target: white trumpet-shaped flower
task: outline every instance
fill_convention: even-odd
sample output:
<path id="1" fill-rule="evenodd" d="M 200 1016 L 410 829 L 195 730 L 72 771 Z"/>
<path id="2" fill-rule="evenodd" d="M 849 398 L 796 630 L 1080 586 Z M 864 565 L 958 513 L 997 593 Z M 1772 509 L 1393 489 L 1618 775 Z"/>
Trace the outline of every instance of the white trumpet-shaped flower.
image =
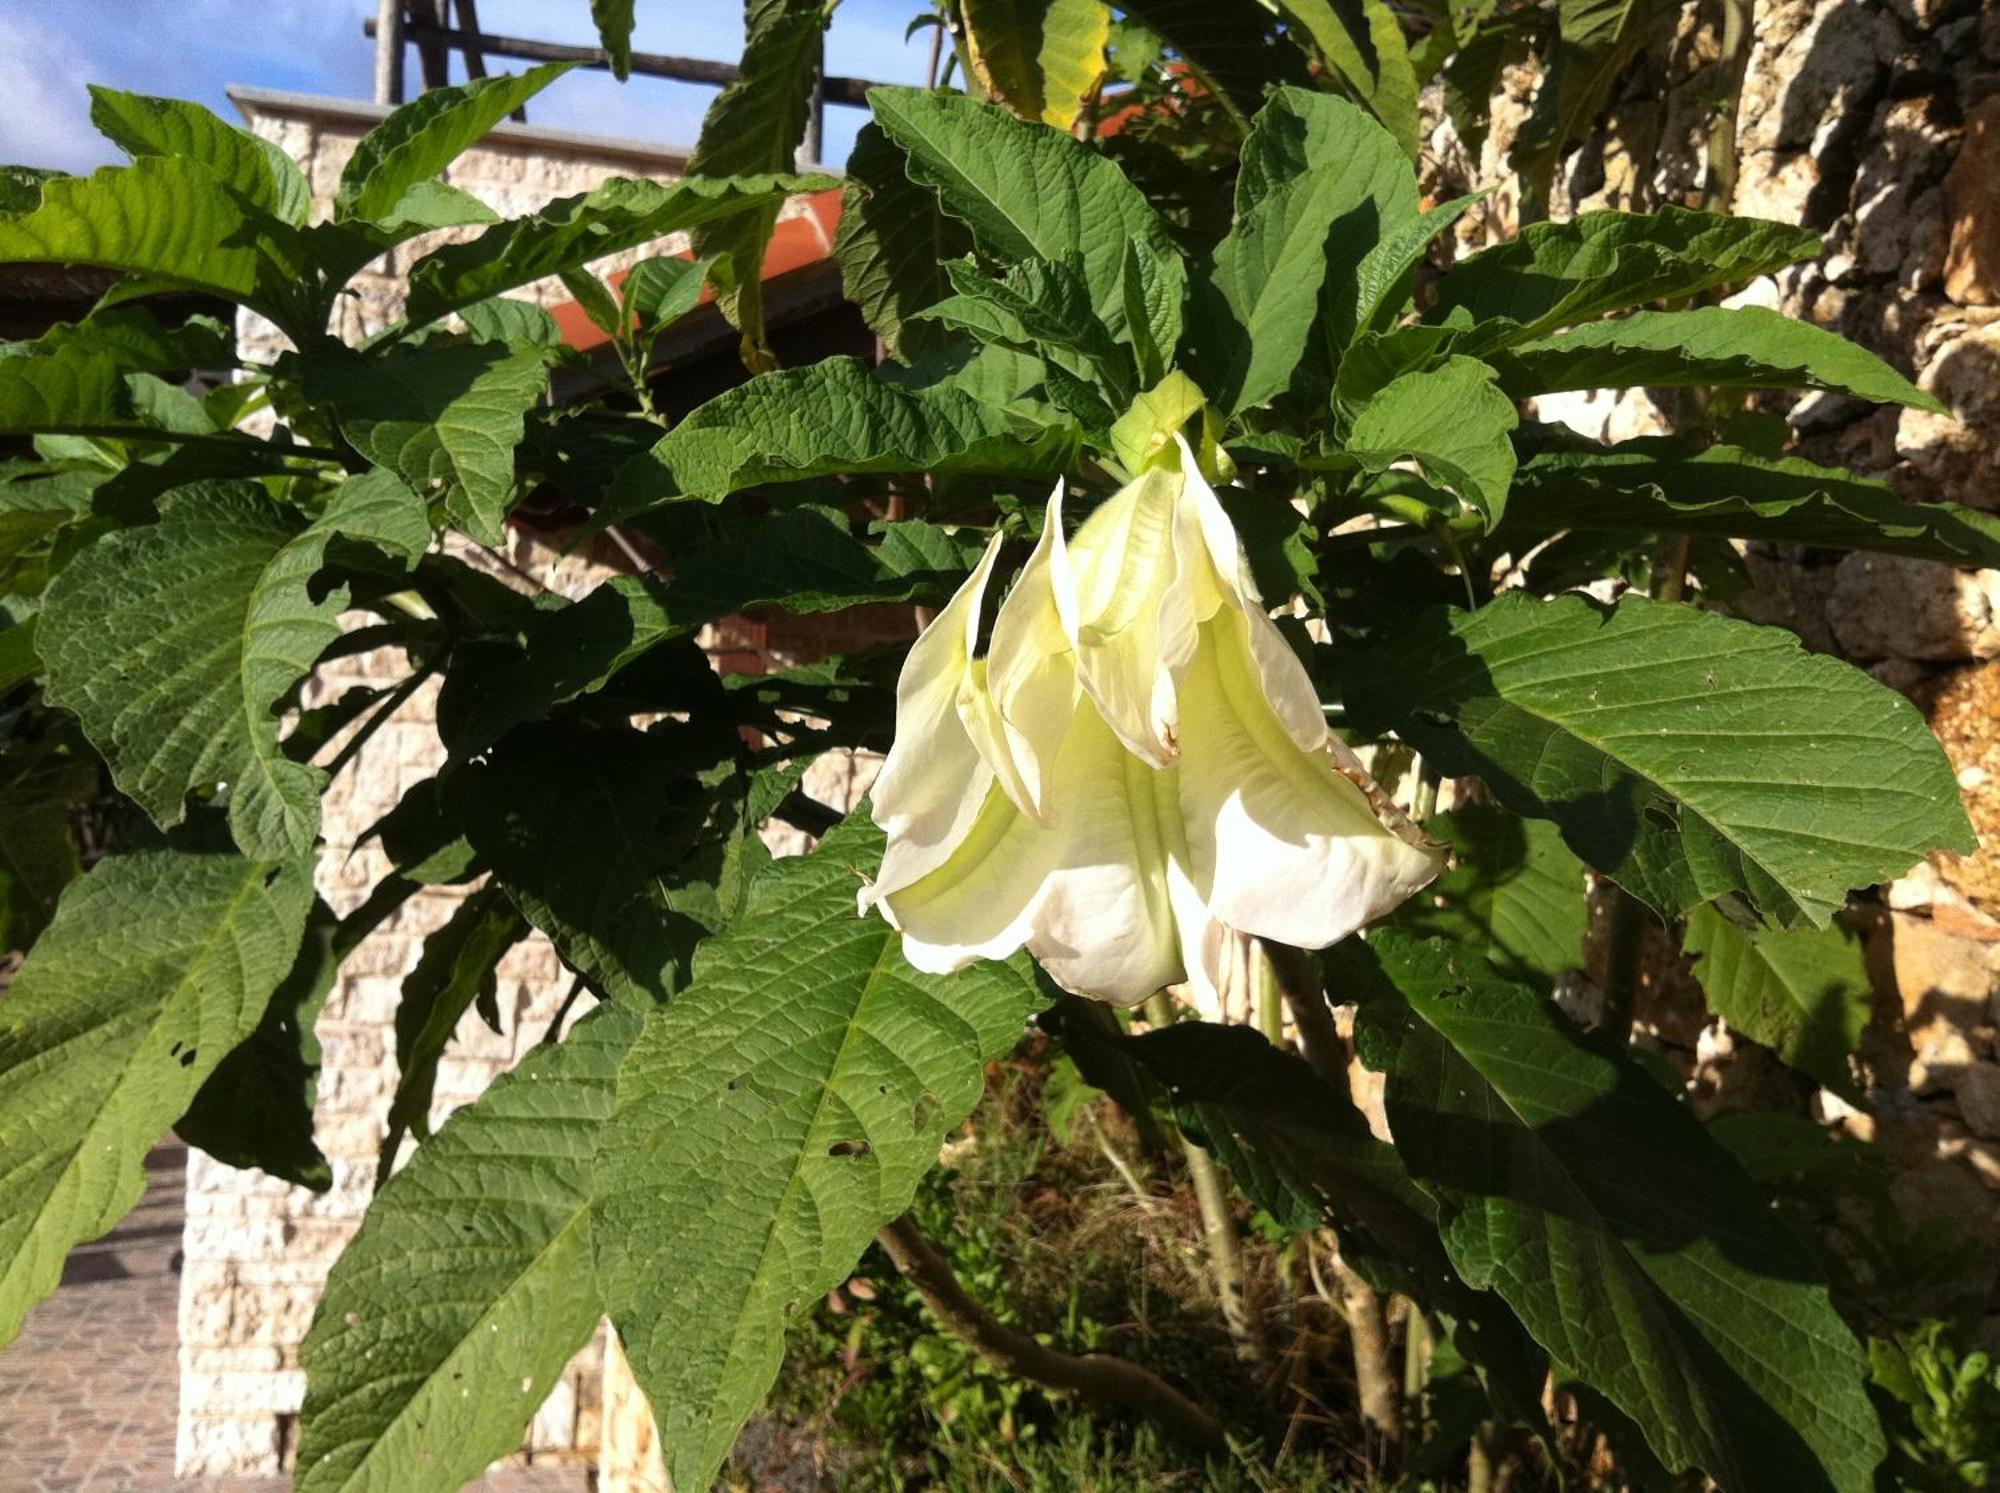
<path id="1" fill-rule="evenodd" d="M 1057 982 L 1078 993 L 1130 1004 L 1183 979 L 1211 990 L 1232 933 L 1321 948 L 1389 911 L 1437 875 L 1442 854 L 1386 803 L 1329 728 L 1308 675 L 1260 603 L 1231 523 L 1182 441 L 1177 465 L 1152 468 L 1117 492 L 1065 542 L 1058 485 L 1037 547 L 994 618 L 989 648 L 978 650 L 999 541 L 913 647 L 898 685 L 896 738 L 871 800 L 888 842 L 879 877 L 861 896 L 901 930 L 906 957 L 920 969 L 942 973 L 1027 946 Z"/>

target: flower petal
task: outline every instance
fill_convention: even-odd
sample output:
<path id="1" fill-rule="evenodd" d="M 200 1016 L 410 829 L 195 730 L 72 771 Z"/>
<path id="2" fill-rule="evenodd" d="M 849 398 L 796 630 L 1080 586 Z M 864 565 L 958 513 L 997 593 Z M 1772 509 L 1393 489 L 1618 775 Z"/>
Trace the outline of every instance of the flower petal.
<path id="1" fill-rule="evenodd" d="M 1332 751 L 1301 752 L 1248 668 L 1252 647 L 1247 614 L 1225 608 L 1205 627 L 1203 643 L 1182 682 L 1183 744 L 1180 790 L 1196 884 L 1205 888 L 1208 908 L 1230 928 L 1301 947 L 1325 947 L 1386 913 L 1435 877 L 1443 863 L 1442 850 L 1384 825 L 1361 787 L 1341 770 Z"/>
<path id="2" fill-rule="evenodd" d="M 874 892 L 878 896 L 917 879 L 944 862 L 973 826 L 994 775 L 961 717 L 958 703 L 971 675 L 985 592 L 1002 542 L 997 533 L 969 578 L 911 648 L 898 682 L 894 744 L 871 793 L 872 816 L 888 835 L 889 845 Z"/>
<path id="3" fill-rule="evenodd" d="M 1077 703 L 1079 689 L 1075 659 L 1055 585 L 1057 554 L 1064 546 L 1061 525 L 1061 483 L 1050 499 L 1041 540 L 997 613 L 986 665 L 986 679 L 1015 769 L 1014 785 L 1002 779 L 1017 806 L 1046 825 L 1053 821 L 1046 788 Z"/>
<path id="4" fill-rule="evenodd" d="M 1136 1003 L 1186 975 L 1167 861 L 1178 831 L 1162 829 L 1178 817 L 1174 774 L 1158 772 L 1131 756 L 1093 710 L 1079 706 L 1056 761 L 1049 791 L 1064 811 L 1054 827 L 1044 829 L 1019 811 L 997 787 L 990 791 L 976 824 L 951 857 L 928 876 L 884 897 L 884 909 L 904 935 L 904 955 L 919 969 L 941 973 L 1027 945 L 1055 981 L 1076 992 L 1124 1004 Z"/>
<path id="5" fill-rule="evenodd" d="M 1164 608 L 1176 574 L 1173 536 L 1182 476 L 1171 468 L 1152 468 L 1128 484 L 1094 512 L 1067 546 L 1050 551 L 1058 588 L 1075 596 L 1075 611 L 1069 625 L 1081 685 L 1118 738 L 1143 760 L 1161 769 L 1173 763 L 1177 713 L 1169 653 L 1184 655 L 1191 639 L 1162 637 L 1162 614 L 1177 618 L 1181 612 Z"/>

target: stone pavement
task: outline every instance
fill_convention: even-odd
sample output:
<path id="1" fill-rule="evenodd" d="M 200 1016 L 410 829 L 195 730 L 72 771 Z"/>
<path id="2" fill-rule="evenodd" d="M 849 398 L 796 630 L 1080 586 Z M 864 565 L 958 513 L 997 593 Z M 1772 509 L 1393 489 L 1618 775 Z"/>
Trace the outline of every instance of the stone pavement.
<path id="1" fill-rule="evenodd" d="M 109 1236 L 71 1253 L 59 1292 L 33 1311 L 17 1341 L 0 1352 L 0 1493 L 287 1493 L 290 1478 L 176 1479 L 173 1468 L 179 1378 L 176 1330 L 186 1151 L 172 1140 L 155 1149 L 147 1161 L 148 1189 L 140 1205 Z M 588 1483 L 580 1468 L 499 1469 L 474 1486 L 486 1493 L 581 1493 Z"/>

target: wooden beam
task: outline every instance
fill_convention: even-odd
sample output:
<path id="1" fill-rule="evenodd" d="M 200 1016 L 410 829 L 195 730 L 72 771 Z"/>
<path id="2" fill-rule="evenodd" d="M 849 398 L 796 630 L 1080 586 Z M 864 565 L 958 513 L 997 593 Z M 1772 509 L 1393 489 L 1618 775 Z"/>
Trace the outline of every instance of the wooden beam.
<path id="1" fill-rule="evenodd" d="M 433 38 L 447 48 L 539 62 L 572 61 L 592 68 L 609 69 L 609 55 L 599 47 L 547 42 L 446 27 L 433 27 L 413 22 L 406 27 L 408 39 Z M 741 76 L 735 65 L 707 60 L 634 51 L 631 55 L 631 73 L 724 87 Z M 865 108 L 867 89 L 878 85 L 872 80 L 830 75 L 821 79 L 824 102 Z M 378 22 L 372 18 L 364 22 L 365 34 L 380 40 Z"/>
<path id="2" fill-rule="evenodd" d="M 378 18 L 366 23 L 365 29 L 376 41 L 374 80 L 374 98 L 376 103 L 392 107 L 403 103 L 404 81 L 404 24 L 401 0 L 380 0 Z"/>

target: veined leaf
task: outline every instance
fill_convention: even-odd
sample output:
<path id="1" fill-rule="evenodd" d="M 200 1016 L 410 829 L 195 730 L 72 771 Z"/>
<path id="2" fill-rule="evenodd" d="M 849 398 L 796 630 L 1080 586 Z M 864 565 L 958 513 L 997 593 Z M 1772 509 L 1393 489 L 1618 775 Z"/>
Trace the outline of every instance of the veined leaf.
<path id="1" fill-rule="evenodd" d="M 107 354 L 72 347 L 51 353 L 0 357 L 0 434 L 21 434 L 130 427 L 141 429 L 119 362 Z"/>
<path id="2" fill-rule="evenodd" d="M 348 478 L 338 487 L 317 527 L 329 534 L 374 545 L 414 566 L 425 553 L 432 534 L 423 499 L 392 471 L 376 467 Z"/>
<path id="3" fill-rule="evenodd" d="M 1312 86 L 1306 55 L 1278 28 L 1275 10 L 1254 0 L 1120 0 L 1119 9 L 1163 39 L 1198 77 L 1208 84 L 1237 120 L 1246 121 L 1257 112 L 1268 89 L 1282 85 Z"/>
<path id="4" fill-rule="evenodd" d="M 1517 463 L 1510 434 L 1519 422 L 1515 406 L 1496 386 L 1491 368 L 1478 360 L 1454 355 L 1432 370 L 1403 374 L 1385 385 L 1357 413 L 1347 439 L 1348 452 L 1369 471 L 1383 471 L 1402 459 L 1416 459 L 1432 482 L 1450 490 L 1483 515 L 1489 528 L 1499 524 Z"/>
<path id="5" fill-rule="evenodd" d="M 874 376 L 860 360 L 839 356 L 802 368 L 760 376 L 696 408 L 659 441 L 647 458 L 621 472 L 613 499 L 623 509 L 676 494 L 712 502 L 745 487 L 824 475 L 912 471 L 1056 474 L 1076 448 L 1076 432 L 1053 428 L 1027 435 L 1006 413 L 947 384 L 914 389 Z"/>
<path id="6" fill-rule="evenodd" d="M 1638 311 L 1617 320 L 1595 322 L 1511 346 L 1491 358 L 1509 395 L 1518 398 L 1559 390 L 1650 385 L 1707 385 L 1724 387 L 1832 390 L 1876 402 L 1903 404 L 1943 413 L 1946 408 L 1867 350 L 1829 331 L 1763 308 L 1709 307 L 1677 312 Z"/>
<path id="7" fill-rule="evenodd" d="M 621 288 L 621 305 L 626 315 L 633 317 L 642 333 L 662 331 L 699 306 L 713 263 L 708 260 L 691 260 L 661 254 L 632 266 Z"/>
<path id="8" fill-rule="evenodd" d="M 66 177 L 68 173 L 53 169 L 13 165 L 0 165 L 0 213 L 15 214 L 31 211 L 39 204 L 43 187 L 49 181 Z"/>
<path id="9" fill-rule="evenodd" d="M 575 65 L 554 62 L 517 74 L 476 79 L 461 85 L 429 90 L 393 112 L 361 139 L 343 171 L 335 199 L 336 218 L 375 221 L 389 218 L 410 189 L 429 181 L 512 112 Z"/>
<path id="10" fill-rule="evenodd" d="M 1418 82 L 1400 22 L 1383 0 L 1280 0 L 1279 8 L 1293 26 L 1303 29 L 1324 62 L 1393 137 L 1407 159 L 1415 160 L 1419 143 Z"/>
<path id="11" fill-rule="evenodd" d="M 1856 1103 L 1861 1097 L 1848 1063 L 1871 1016 L 1870 983 L 1859 941 L 1842 928 L 1778 930 L 1742 927 L 1712 903 L 1691 914 L 1684 941 L 1685 952 L 1698 957 L 1694 970 L 1712 1010 L 1745 1036 L 1771 1047 L 1787 1062 Z"/>
<path id="12" fill-rule="evenodd" d="M 74 732 L 58 726 L 36 741 L 15 740 L 0 756 L 0 946 L 9 951 L 26 950 L 49 923 L 64 889 L 83 872 L 71 816 L 73 807 L 99 797 L 99 770 Z M 0 629 L 0 655 L 25 647 L 26 661 L 7 660 L 7 674 L 30 678 L 39 668 L 33 653 L 34 618 Z M 5 686 L 10 692 L 20 680 L 15 678 Z"/>
<path id="13" fill-rule="evenodd" d="M 1024 119 L 1038 121 L 1066 132 L 1075 124 L 1083 101 L 1104 73 L 1111 15 L 1101 0 L 971 0 L 962 8 L 965 39 L 972 62 L 990 97 Z"/>
<path id="14" fill-rule="evenodd" d="M 604 50 L 608 53 L 613 74 L 621 83 L 630 77 L 631 36 L 635 18 L 635 0 L 591 0 L 591 14 Z"/>
<path id="15" fill-rule="evenodd" d="M 741 179 L 688 179 L 670 186 L 646 180 L 612 178 L 586 194 L 559 199 L 532 216 L 502 222 L 471 241 L 442 246 L 412 265 L 406 315 L 410 325 L 421 325 L 524 284 L 582 266 L 588 262 L 761 204 L 773 207 L 789 195 L 836 186 L 832 177 L 769 175 Z"/>
<path id="16" fill-rule="evenodd" d="M 515 451 L 523 437 L 526 412 L 539 402 L 548 380 L 548 357 L 540 347 L 513 348 L 493 343 L 448 343 L 392 349 L 376 356 L 328 356 L 307 365 L 307 387 L 335 409 L 344 436 L 369 459 L 392 471 L 419 493 L 442 502 L 445 514 L 482 543 L 497 544 L 516 490 Z"/>
<path id="17" fill-rule="evenodd" d="M 1608 610 L 1578 595 L 1539 601 L 1515 592 L 1471 614 L 1433 610 L 1402 636 L 1366 654 L 1345 648 L 1338 657 L 1350 716 L 1367 729 L 1393 729 L 1447 774 L 1477 774 L 1517 813 L 1554 820 L 1582 859 L 1670 916 L 1728 892 L 1746 890 L 1781 922 L 1826 925 L 1851 890 L 1900 875 L 1932 849 L 1968 849 L 1974 844 L 1946 755 L 1909 702 L 1847 664 L 1804 652 L 1789 633 L 1630 595 Z"/>
<path id="18" fill-rule="evenodd" d="M 221 182 L 279 220 L 295 226 L 304 224 L 311 206 L 311 191 L 299 166 L 273 142 L 231 125 L 198 103 L 129 93 L 91 85 L 93 125 L 132 157 L 154 156 L 194 158 L 207 165 Z"/>
<path id="19" fill-rule="evenodd" d="M 1093 304 L 1122 341 L 1147 335 L 1155 348 L 1170 352 L 1180 341 L 1185 269 L 1161 218 L 1112 161 L 1065 135 L 956 94 L 887 87 L 869 91 L 877 123 L 907 154 L 910 177 L 935 189 L 945 209 L 966 223 L 981 251 L 1004 264 L 1034 257 L 1056 262 L 1078 255 Z M 1152 259 L 1156 273 L 1145 280 L 1143 334 L 1133 331 L 1124 301 L 1128 252 Z"/>
<path id="20" fill-rule="evenodd" d="M 1426 820 L 1425 832 L 1452 845 L 1454 861 L 1449 870 L 1395 913 L 1393 921 L 1417 934 L 1455 939 L 1477 950 L 1503 974 L 1551 983 L 1566 970 L 1582 967 L 1584 941 L 1590 922 L 1584 863 L 1563 843 L 1558 827 L 1545 820 L 1527 819 L 1492 806 L 1475 805 Z"/>
<path id="21" fill-rule="evenodd" d="M 1650 216 L 1610 211 L 1584 213 L 1567 222 L 1526 224 L 1517 238 L 1466 258 L 1441 277 L 1428 319 L 1436 323 L 1461 306 L 1478 323 L 1497 322 L 1492 328 L 1476 327 L 1460 350 L 1490 352 L 1617 310 L 1663 299 L 1680 299 L 1769 273 L 1818 254 L 1821 241 L 1809 231 L 1766 220 L 1728 217 L 1669 206 Z"/>
<path id="22" fill-rule="evenodd" d="M 159 523 L 104 535 L 86 549 L 51 583 L 38 623 L 37 644 L 47 668 L 47 699 L 75 713 L 121 787 L 164 827 L 180 822 L 189 793 L 226 783 L 232 833 L 245 852 L 276 860 L 306 855 L 317 834 L 323 773 L 280 752 L 275 707 L 335 637 L 345 589 L 313 602 L 307 585 L 319 568 L 328 530 L 300 530 L 250 483 L 200 483 L 175 490 L 162 499 Z"/>
<path id="23" fill-rule="evenodd" d="M 1383 930 L 1369 942 L 1406 1001 L 1379 1000 L 1363 1006 L 1362 1055 L 1388 1077 L 1387 1108 L 1399 1155 L 1438 1204 L 1446 1249 L 1467 1284 L 1499 1291 L 1551 1355 L 1559 1375 L 1580 1377 L 1632 1419 L 1669 1470 L 1700 1467 L 1727 1488 L 1867 1491 L 1884 1450 L 1879 1422 L 1865 1394 L 1862 1351 L 1832 1305 L 1818 1267 L 1747 1176 L 1675 1098 L 1622 1055 L 1580 1039 L 1545 997 L 1499 980 L 1466 949 Z"/>
<path id="24" fill-rule="evenodd" d="M 183 157 L 143 156 L 126 168 L 102 168 L 87 178 L 57 177 L 45 179 L 37 206 L 0 219 L 0 263 L 48 261 L 103 266 L 207 292 L 258 310 L 289 331 L 306 328 L 304 270 L 276 246 L 284 226 L 232 193 L 204 162 Z"/>
<path id="25" fill-rule="evenodd" d="M 908 363 L 922 347 L 922 332 L 910 324 L 910 317 L 951 293 L 945 264 L 971 253 L 973 243 L 963 224 L 941 211 L 935 191 L 909 180 L 902 151 L 872 123 L 862 128 L 848 163 L 834 254 L 842 269 L 843 292 L 894 355 Z"/>
<path id="26" fill-rule="evenodd" d="M 0 358 L 69 352 L 107 356 L 123 371 L 165 373 L 169 371 L 219 369 L 235 365 L 236 359 L 234 331 L 213 317 L 196 315 L 177 327 L 162 326 L 142 304 L 98 307 L 77 323 L 58 323 L 32 342 L 8 345 Z"/>
<path id="27" fill-rule="evenodd" d="M 703 946 L 693 982 L 667 1007 L 653 1012 L 620 1073 L 617 1108 L 603 1135 L 596 1171 L 593 1230 L 599 1281 L 639 1382 L 653 1404 L 669 1472 L 678 1488 L 706 1487 L 779 1371 L 785 1329 L 794 1312 L 847 1276 L 877 1228 L 906 1210 L 944 1135 L 972 1109 L 983 1088 L 983 1063 L 1011 1047 L 1042 998 L 1017 964 L 982 963 L 951 977 L 924 976 L 902 961 L 897 934 L 879 919 L 855 917 L 856 863 L 873 864 L 881 838 L 859 815 L 808 857 L 776 864 L 732 930 Z"/>
<path id="28" fill-rule="evenodd" d="M 2000 518 L 1949 502 L 1904 503 L 1888 485 L 1798 458 L 1768 458 L 1727 444 L 1697 450 L 1671 437 L 1629 439 L 1612 446 L 1558 447 L 1533 454 L 1517 471 L 1514 488 L 1514 520 L 1540 534 L 1561 527 L 1711 534 L 1905 555 L 1947 563 L 2000 569 Z"/>
<path id="29" fill-rule="evenodd" d="M 812 83 L 823 56 L 823 35 L 833 7 L 829 0 L 745 0 L 745 37 L 738 77 L 724 87 L 708 108 L 687 172 L 692 178 L 740 177 L 791 170 L 808 124 Z M 718 304 L 733 325 L 738 326 L 759 367 L 765 364 L 762 277 L 764 254 L 776 222 L 778 203 L 768 202 L 698 224 L 692 238 L 695 254 L 718 259 Z"/>
<path id="30" fill-rule="evenodd" d="M 602 1311 L 591 1268 L 590 1161 L 612 1102 L 617 1065 L 640 1025 L 636 1015 L 603 1007 L 582 1020 L 564 1043 L 536 1050 L 448 1121 L 378 1193 L 355 1237 L 335 1264 L 299 1357 L 308 1377 L 295 1479 L 298 1493 L 452 1493 L 519 1444 L 530 1419 L 594 1329 Z"/>
<path id="31" fill-rule="evenodd" d="M 254 1029 L 267 1000 L 292 963 L 311 896 L 309 868 L 300 863 L 278 866 L 232 856 L 150 852 L 109 858 L 72 884 L 0 1007 L 0 1171 L 9 1181 L 0 1194 L 0 1344 L 13 1340 L 31 1306 L 56 1287 L 68 1248 L 106 1233 L 142 1196 L 144 1158 L 217 1064 Z"/>
<path id="32" fill-rule="evenodd" d="M 1359 108 L 1343 99 L 1289 88 L 1279 90 L 1258 116 L 1244 147 L 1235 223 L 1216 251 L 1210 289 L 1200 300 L 1200 381 L 1220 409 L 1233 414 L 1285 391 L 1312 338 L 1324 288 L 1344 309 L 1350 335 L 1357 316 L 1356 289 L 1361 261 L 1380 239 L 1401 233 L 1419 219 L 1417 187 L 1407 159 L 1392 138 Z"/>

